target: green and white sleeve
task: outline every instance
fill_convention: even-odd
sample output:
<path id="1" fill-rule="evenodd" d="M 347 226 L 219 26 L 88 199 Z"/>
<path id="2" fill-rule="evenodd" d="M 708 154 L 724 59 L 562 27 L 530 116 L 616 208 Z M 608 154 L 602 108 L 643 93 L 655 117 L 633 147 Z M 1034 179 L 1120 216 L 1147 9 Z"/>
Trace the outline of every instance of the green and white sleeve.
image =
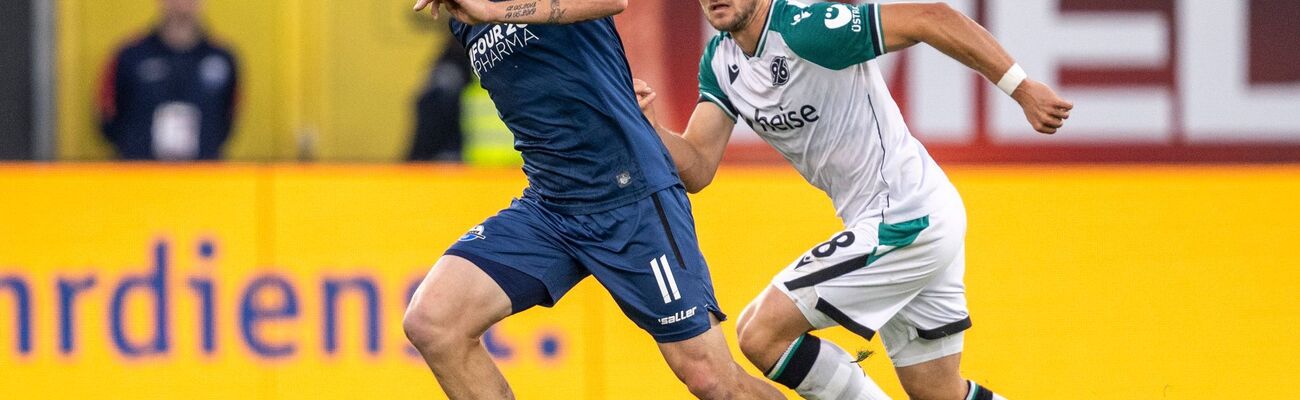
<path id="1" fill-rule="evenodd" d="M 794 8 L 789 12 L 797 13 L 798 17 L 791 17 L 795 22 L 791 24 L 780 24 L 772 28 L 780 31 L 790 49 L 804 59 L 833 70 L 840 70 L 866 62 L 885 54 L 883 35 L 878 4 L 866 4 L 854 6 L 831 2 L 813 4 L 802 9 Z"/>
<path id="2" fill-rule="evenodd" d="M 717 74 L 712 65 L 712 61 L 718 45 L 722 38 L 720 35 L 713 38 L 707 46 L 700 62 L 698 79 L 700 95 L 699 102 L 710 102 L 715 104 L 720 108 L 734 121 L 737 119 L 737 114 L 728 97 L 722 89 L 717 78 Z"/>

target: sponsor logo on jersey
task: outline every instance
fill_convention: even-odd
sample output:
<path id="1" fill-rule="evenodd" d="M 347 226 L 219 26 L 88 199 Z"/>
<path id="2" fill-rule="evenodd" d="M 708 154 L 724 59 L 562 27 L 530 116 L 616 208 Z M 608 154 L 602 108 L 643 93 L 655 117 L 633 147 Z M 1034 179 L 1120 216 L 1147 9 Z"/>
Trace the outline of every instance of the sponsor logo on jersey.
<path id="1" fill-rule="evenodd" d="M 775 115 L 764 115 L 763 110 L 758 110 L 753 119 L 745 118 L 753 130 L 772 133 L 779 132 L 786 132 L 802 128 L 815 122 L 820 120 L 819 110 L 815 107 L 811 105 L 805 105 L 796 109 L 787 110 L 781 107 Z"/>
<path id="2" fill-rule="evenodd" d="M 790 79 L 789 63 L 787 58 L 783 56 L 776 56 L 770 67 L 773 77 L 772 81 L 774 87 L 779 87 L 788 83 Z"/>
<path id="3" fill-rule="evenodd" d="M 459 241 L 464 242 L 485 239 L 484 230 L 484 225 L 478 225 L 473 228 L 460 238 Z"/>
<path id="4" fill-rule="evenodd" d="M 698 308 L 698 306 L 689 309 L 680 311 L 670 316 L 662 318 L 658 320 L 661 325 L 668 325 L 683 321 L 692 317 L 695 316 Z"/>
<path id="5" fill-rule="evenodd" d="M 506 24 L 493 26 L 471 44 L 468 51 L 472 67 L 475 73 L 480 76 L 485 72 L 494 68 L 500 61 L 540 39 L 526 24 Z"/>
<path id="6" fill-rule="evenodd" d="M 787 4 L 798 8 L 802 11 L 795 15 L 791 24 L 792 26 L 797 25 L 804 20 L 812 17 L 812 13 L 807 11 L 808 5 L 798 1 L 790 0 Z"/>
<path id="7" fill-rule="evenodd" d="M 854 32 L 861 32 L 862 28 L 862 21 L 860 8 L 852 7 L 842 4 L 834 4 L 827 8 L 825 19 L 825 26 L 831 30 L 842 28 L 851 23 L 850 30 Z"/>
<path id="8" fill-rule="evenodd" d="M 740 69 L 738 65 L 730 65 L 729 70 L 730 84 L 734 84 L 738 77 L 740 72 Z"/>
<path id="9" fill-rule="evenodd" d="M 795 15 L 791 24 L 792 26 L 797 25 L 804 20 L 811 17 L 812 15 L 810 12 L 804 11 Z"/>

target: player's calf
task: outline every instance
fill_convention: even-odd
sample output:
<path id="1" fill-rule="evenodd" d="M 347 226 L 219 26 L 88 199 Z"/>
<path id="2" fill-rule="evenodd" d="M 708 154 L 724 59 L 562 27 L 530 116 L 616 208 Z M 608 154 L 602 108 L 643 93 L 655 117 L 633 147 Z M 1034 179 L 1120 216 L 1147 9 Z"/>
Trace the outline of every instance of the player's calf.
<path id="1" fill-rule="evenodd" d="M 1007 400 L 985 387 L 963 378 L 959 372 L 961 354 L 958 353 L 913 365 L 898 367 L 897 370 L 900 382 L 910 398 L 918 400 Z"/>
<path id="2" fill-rule="evenodd" d="M 723 399 L 728 398 L 730 388 L 723 382 L 723 378 L 726 374 L 719 373 L 720 371 L 714 369 L 714 364 L 706 360 L 692 360 L 684 363 L 680 363 L 674 371 L 679 379 L 695 397 L 702 399 Z"/>
<path id="3" fill-rule="evenodd" d="M 720 329 L 716 325 L 703 334 L 683 341 L 660 344 L 660 349 L 669 365 L 677 376 L 688 388 L 693 395 L 701 399 L 783 399 L 781 393 L 767 383 L 746 373 L 732 358 Z"/>
<path id="4" fill-rule="evenodd" d="M 910 399 L 917 400 L 1007 400 L 1006 398 L 981 385 L 972 381 L 962 380 L 955 391 L 950 388 L 946 389 L 942 385 L 910 386 L 905 385 L 905 389 Z"/>

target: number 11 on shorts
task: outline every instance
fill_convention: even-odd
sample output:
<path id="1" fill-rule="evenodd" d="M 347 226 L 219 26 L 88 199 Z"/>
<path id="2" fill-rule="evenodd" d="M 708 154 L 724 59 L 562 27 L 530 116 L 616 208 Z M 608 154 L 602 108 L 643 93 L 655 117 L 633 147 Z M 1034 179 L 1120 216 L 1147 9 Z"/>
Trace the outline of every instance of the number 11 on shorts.
<path id="1" fill-rule="evenodd" d="M 665 304 L 670 303 L 675 300 L 680 300 L 681 296 L 666 256 L 662 254 L 660 258 L 651 260 L 650 265 L 657 282 Z"/>

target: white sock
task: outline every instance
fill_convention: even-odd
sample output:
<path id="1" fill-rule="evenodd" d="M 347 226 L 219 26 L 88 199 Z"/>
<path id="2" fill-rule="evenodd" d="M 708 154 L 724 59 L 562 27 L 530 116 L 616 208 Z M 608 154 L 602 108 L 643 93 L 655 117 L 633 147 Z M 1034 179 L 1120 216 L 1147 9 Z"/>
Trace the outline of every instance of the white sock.
<path id="1" fill-rule="evenodd" d="M 888 400 L 889 398 L 877 384 L 869 378 L 850 355 L 840 347 L 811 335 L 806 334 L 794 342 L 773 368 L 768 377 L 793 389 L 803 398 L 811 400 Z"/>

